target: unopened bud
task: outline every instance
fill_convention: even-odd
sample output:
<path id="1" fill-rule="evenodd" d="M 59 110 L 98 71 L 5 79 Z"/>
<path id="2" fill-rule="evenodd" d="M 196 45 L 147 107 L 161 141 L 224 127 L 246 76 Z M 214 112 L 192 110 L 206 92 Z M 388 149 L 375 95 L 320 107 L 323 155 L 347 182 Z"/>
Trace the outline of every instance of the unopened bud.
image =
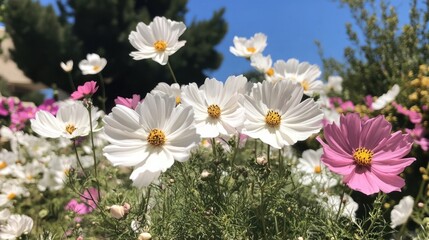
<path id="1" fill-rule="evenodd" d="M 424 207 L 424 203 L 420 202 L 417 204 L 419 208 L 423 208 Z"/>
<path id="2" fill-rule="evenodd" d="M 113 218 L 120 219 L 125 215 L 125 208 L 122 206 L 116 205 L 112 205 L 110 208 L 109 206 L 110 214 Z"/>
<path id="3" fill-rule="evenodd" d="M 211 173 L 209 171 L 205 170 L 203 170 L 200 175 L 201 179 L 206 179 L 211 176 Z"/>
<path id="4" fill-rule="evenodd" d="M 428 181 L 429 180 L 429 176 L 427 174 L 423 174 L 422 177 L 422 178 L 424 181 Z"/>
<path id="5" fill-rule="evenodd" d="M 261 157 L 257 157 L 256 162 L 260 165 L 264 165 L 268 163 L 266 162 L 268 162 L 266 157 L 264 156 L 259 156 Z"/>
<path id="6" fill-rule="evenodd" d="M 124 203 L 123 205 L 125 214 L 129 213 L 131 207 L 129 203 Z"/>
<path id="7" fill-rule="evenodd" d="M 150 240 L 152 236 L 151 235 L 151 234 L 147 232 L 144 232 L 140 234 L 138 238 L 138 240 Z"/>
<path id="8" fill-rule="evenodd" d="M 425 174 L 427 173 L 426 168 L 422 167 L 419 168 L 420 173 Z"/>
<path id="9" fill-rule="evenodd" d="M 79 236 L 75 239 L 78 240 L 84 240 L 83 236 Z"/>

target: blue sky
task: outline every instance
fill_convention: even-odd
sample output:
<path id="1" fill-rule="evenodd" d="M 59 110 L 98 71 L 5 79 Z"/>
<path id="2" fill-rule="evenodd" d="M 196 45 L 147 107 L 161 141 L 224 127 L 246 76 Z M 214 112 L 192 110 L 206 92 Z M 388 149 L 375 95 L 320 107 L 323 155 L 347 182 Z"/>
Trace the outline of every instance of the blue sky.
<path id="1" fill-rule="evenodd" d="M 321 60 L 317 52 L 317 47 L 313 41 L 317 40 L 321 42 L 326 56 L 342 60 L 344 48 L 349 45 L 346 33 L 345 24 L 349 22 L 353 23 L 349 9 L 340 7 L 339 1 L 328 0 L 204 0 L 189 0 L 188 5 L 189 12 L 185 19 L 187 23 L 196 20 L 209 19 L 215 10 L 225 7 L 226 11 L 224 16 L 228 24 L 228 33 L 217 48 L 224 56 L 224 60 L 219 70 L 206 73 L 210 76 L 223 81 L 229 76 L 243 73 L 251 69 L 249 62 L 243 58 L 236 57 L 228 51 L 232 43 L 233 37 L 236 36 L 249 38 L 259 31 L 268 36 L 268 45 L 264 51 L 264 55 L 270 54 L 273 60 L 295 58 L 301 61 L 305 61 L 321 66 Z M 397 9 L 401 23 L 408 18 L 409 0 L 394 0 L 394 5 Z M 45 5 L 56 1 L 54 0 L 40 0 Z"/>

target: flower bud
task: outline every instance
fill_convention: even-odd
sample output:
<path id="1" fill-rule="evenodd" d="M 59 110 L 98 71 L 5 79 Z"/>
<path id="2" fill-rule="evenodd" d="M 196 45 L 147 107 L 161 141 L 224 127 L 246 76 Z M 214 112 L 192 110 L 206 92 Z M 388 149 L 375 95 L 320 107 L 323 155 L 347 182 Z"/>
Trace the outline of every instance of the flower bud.
<path id="1" fill-rule="evenodd" d="M 151 234 L 147 232 L 143 232 L 139 235 L 138 240 L 150 240 L 152 236 L 151 235 Z"/>
<path id="2" fill-rule="evenodd" d="M 110 208 L 109 206 L 110 214 L 113 218 L 120 219 L 125 215 L 125 208 L 122 206 L 116 205 L 112 205 Z"/>
<path id="3" fill-rule="evenodd" d="M 257 164 L 262 165 L 268 164 L 266 163 L 268 162 L 266 157 L 264 156 L 260 156 L 259 158 L 258 156 L 256 160 Z"/>
<path id="4" fill-rule="evenodd" d="M 125 214 L 128 214 L 130 210 L 131 207 L 129 203 L 124 203 L 123 205 Z"/>
<path id="5" fill-rule="evenodd" d="M 203 170 L 200 175 L 201 179 L 204 179 L 202 180 L 206 179 L 211 176 L 211 173 L 209 171 L 205 170 Z"/>

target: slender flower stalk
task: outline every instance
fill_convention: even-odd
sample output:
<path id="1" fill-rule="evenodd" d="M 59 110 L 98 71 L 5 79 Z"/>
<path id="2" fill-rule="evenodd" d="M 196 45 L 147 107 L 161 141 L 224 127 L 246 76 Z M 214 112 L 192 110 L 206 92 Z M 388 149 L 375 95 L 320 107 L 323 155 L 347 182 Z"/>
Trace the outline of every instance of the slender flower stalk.
<path id="1" fill-rule="evenodd" d="M 174 83 L 177 83 L 178 85 L 178 82 L 173 70 L 169 61 L 168 60 L 167 64 L 170 72 L 173 78 Z"/>
<path id="2" fill-rule="evenodd" d="M 106 107 L 105 105 L 107 100 L 106 95 L 106 91 L 104 81 L 104 79 L 101 73 L 102 72 L 99 72 L 100 84 L 102 92 L 101 100 L 102 104 L 102 109 L 105 113 L 106 111 Z"/>

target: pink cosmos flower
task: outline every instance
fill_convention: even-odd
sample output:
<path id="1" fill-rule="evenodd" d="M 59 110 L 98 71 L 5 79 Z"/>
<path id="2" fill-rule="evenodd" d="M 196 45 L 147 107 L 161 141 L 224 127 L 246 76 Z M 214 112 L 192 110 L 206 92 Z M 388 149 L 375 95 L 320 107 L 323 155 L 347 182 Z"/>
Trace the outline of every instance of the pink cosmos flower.
<path id="1" fill-rule="evenodd" d="M 321 159 L 326 166 L 332 171 L 343 176 L 343 182 L 353 189 L 368 195 L 381 191 L 387 193 L 394 191 L 400 191 L 405 184 L 404 180 L 398 176 L 403 170 L 416 159 L 412 157 L 404 158 L 411 150 L 412 140 L 408 134 L 403 134 L 399 131 L 391 134 L 391 124 L 381 116 L 365 120 L 360 119 L 359 115 L 355 113 L 350 113 L 345 116 L 341 115 L 339 125 L 331 124 L 325 126 L 324 131 L 326 143 L 319 137 L 317 139 L 322 144 L 324 152 Z"/>
<path id="2" fill-rule="evenodd" d="M 418 145 L 422 148 L 423 151 L 428 151 L 429 147 L 429 139 L 425 138 L 424 139 L 425 134 L 425 130 L 423 126 L 420 124 L 416 124 L 414 128 L 415 129 L 405 129 L 406 132 L 414 139 L 414 143 Z"/>
<path id="3" fill-rule="evenodd" d="M 129 108 L 134 109 L 136 108 L 139 102 L 141 102 L 141 96 L 137 94 L 133 94 L 132 98 L 128 98 L 118 97 L 114 100 L 115 104 L 123 105 Z"/>
<path id="4" fill-rule="evenodd" d="M 88 81 L 90 82 L 85 82 L 84 85 L 80 86 L 78 86 L 77 90 L 71 94 L 71 98 L 75 100 L 92 96 L 98 89 L 98 86 L 96 86 L 96 82 L 94 81 Z"/>

